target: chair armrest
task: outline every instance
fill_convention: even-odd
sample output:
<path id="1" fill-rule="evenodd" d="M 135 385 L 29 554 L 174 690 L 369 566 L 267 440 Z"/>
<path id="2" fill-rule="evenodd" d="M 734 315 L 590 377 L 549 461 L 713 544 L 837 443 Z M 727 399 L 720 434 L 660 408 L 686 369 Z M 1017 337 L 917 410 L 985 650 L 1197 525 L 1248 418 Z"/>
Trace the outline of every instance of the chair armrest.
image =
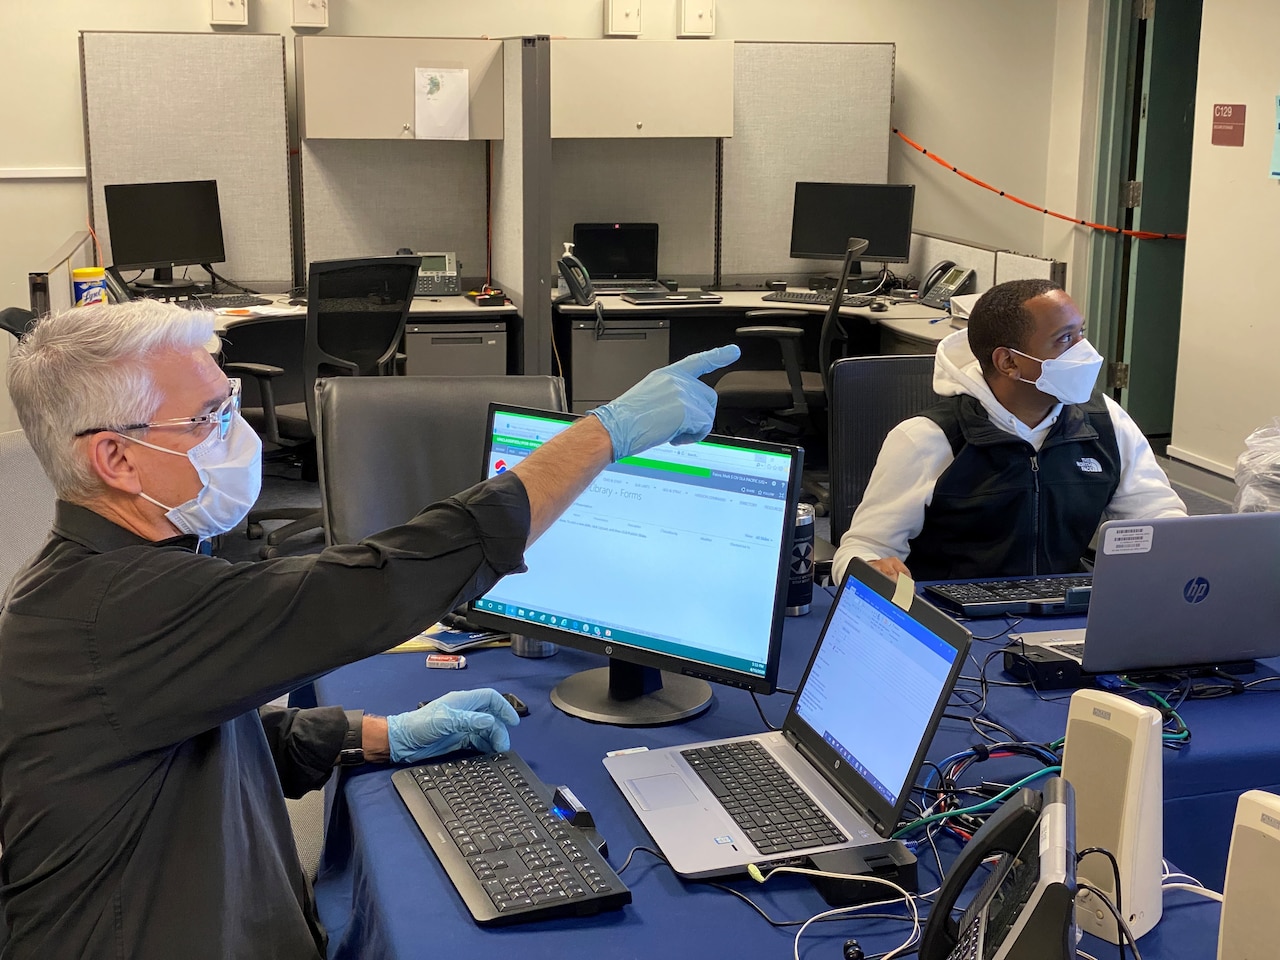
<path id="1" fill-rule="evenodd" d="M 284 369 L 273 365 L 245 362 L 224 363 L 223 368 L 225 372 L 251 376 L 260 381 L 264 378 L 274 378 L 284 374 Z"/>
<path id="2" fill-rule="evenodd" d="M 735 332 L 736 336 L 747 337 L 798 340 L 804 338 L 805 332 L 802 328 L 788 326 L 753 326 L 737 328 Z"/>
<path id="3" fill-rule="evenodd" d="M 257 381 L 263 410 L 263 431 L 264 439 L 278 446 L 281 444 L 272 380 L 284 374 L 284 369 L 273 365 L 248 362 L 233 362 L 224 364 L 223 369 L 225 373 L 251 376 Z"/>

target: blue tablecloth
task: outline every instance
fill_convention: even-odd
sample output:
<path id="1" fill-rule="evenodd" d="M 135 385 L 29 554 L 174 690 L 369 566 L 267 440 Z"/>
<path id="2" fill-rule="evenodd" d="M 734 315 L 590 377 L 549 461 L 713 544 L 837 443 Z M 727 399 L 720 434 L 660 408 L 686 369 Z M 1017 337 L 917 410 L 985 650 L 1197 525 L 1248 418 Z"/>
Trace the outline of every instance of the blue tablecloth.
<path id="1" fill-rule="evenodd" d="M 1191 742 L 1180 750 L 1164 750 L 1164 856 L 1219 892 L 1223 885 L 1232 824 L 1238 795 L 1251 788 L 1280 792 L 1280 740 L 1273 722 L 1280 704 L 1280 682 L 1259 685 L 1256 691 L 1215 699 L 1186 701 L 1177 711 L 1192 732 Z M 1026 740 L 1048 742 L 1064 736 L 1071 690 L 1036 692 L 1026 687 L 991 687 L 986 714 Z M 1017 629 L 1032 630 L 1084 626 L 1083 618 L 1048 621 L 1024 620 Z M 1005 623 L 1001 619 L 969 622 L 974 635 L 992 635 Z M 1245 681 L 1280 673 L 1280 658 L 1261 662 L 1256 673 Z M 986 673 L 990 679 L 1007 681 L 997 656 Z M 1005 643 L 975 643 L 978 660 Z M 1154 706 L 1151 701 L 1138 695 L 1137 700 Z"/>
<path id="2" fill-rule="evenodd" d="M 789 958 L 795 928 L 773 928 L 737 898 L 706 884 L 683 882 L 653 858 L 640 852 L 623 875 L 635 901 L 625 909 L 591 917 L 491 929 L 476 927 L 390 782 L 390 769 L 369 767 L 346 772 L 331 790 L 326 843 L 316 890 L 321 916 L 331 933 L 331 958 L 509 957 L 598 957 L 621 958 L 690 957 L 728 952 L 736 958 Z M 546 783 L 568 783 L 591 810 L 610 847 L 610 860 L 617 868 L 632 848 L 650 841 L 600 762 L 606 751 L 637 745 L 654 747 L 761 731 L 764 727 L 747 692 L 716 685 L 713 707 L 696 719 L 675 726 L 631 729 L 593 724 L 564 715 L 549 703 L 549 691 L 572 671 L 601 665 L 601 658 L 564 648 L 546 660 L 524 660 L 501 648 L 472 651 L 465 672 L 427 670 L 422 654 L 385 654 L 341 669 L 316 682 L 317 699 L 381 713 L 401 712 L 455 687 L 488 685 L 521 696 L 532 712 L 513 733 L 513 746 Z M 1148 957 L 1209 960 L 1215 952 L 1218 906 L 1174 891 L 1168 895 L 1166 920 L 1140 943 Z M 843 940 L 856 936 L 869 954 L 888 950 L 905 939 L 910 926 L 897 920 L 853 920 L 812 926 L 800 944 L 802 957 L 837 957 Z M 731 882 L 778 919 L 805 919 L 827 907 L 805 880 L 788 876 L 760 886 L 746 879 Z M 830 600 L 818 589 L 812 614 L 787 621 L 779 685 L 793 688 L 801 677 Z M 978 740 L 968 723 L 945 719 L 929 753 L 939 759 Z M 1023 762 L 991 760 L 980 773 L 988 779 L 1013 778 Z M 938 867 L 928 847 L 920 855 L 922 891 L 936 886 Z M 761 698 L 772 723 L 780 723 L 787 707 L 787 697 Z M 941 843 L 944 864 L 955 856 L 955 848 Z M 1091 953 L 1104 956 L 1104 946 L 1095 942 Z"/>

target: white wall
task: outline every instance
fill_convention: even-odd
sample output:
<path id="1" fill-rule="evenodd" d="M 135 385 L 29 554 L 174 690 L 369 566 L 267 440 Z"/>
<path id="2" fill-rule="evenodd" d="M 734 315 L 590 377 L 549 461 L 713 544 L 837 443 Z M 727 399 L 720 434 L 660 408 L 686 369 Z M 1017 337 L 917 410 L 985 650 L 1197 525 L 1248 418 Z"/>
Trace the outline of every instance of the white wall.
<path id="1" fill-rule="evenodd" d="M 894 124 L 920 143 L 989 182 L 1029 200 L 1078 205 L 1092 167 L 1089 15 L 1103 0 L 790 0 L 721 0 L 717 5 L 720 39 L 819 41 L 885 41 L 897 43 Z M 208 0 L 3 0 L 0 9 L 0 130 L 0 304 L 26 304 L 26 271 L 86 221 L 83 181 L 6 180 L 5 170 L 84 166 L 77 35 L 81 29 L 207 31 Z M 379 0 L 375 3 L 334 0 L 328 35 L 510 36 L 537 33 L 577 37 L 599 37 L 602 0 Z M 917 228 L 1036 254 L 1053 255 L 1083 265 L 1074 228 L 1047 223 L 1044 217 L 968 184 L 895 140 L 890 156 L 890 180 L 917 183 Z M 293 32 L 285 0 L 250 0 L 250 30 L 284 34 L 291 72 Z M 664 39 L 675 35 L 677 0 L 644 0 L 645 37 Z M 185 109 L 198 126 L 199 100 L 182 93 L 170 104 L 139 104 L 137 109 Z M 0 393 L 0 430 L 15 426 L 6 396 Z M 1071 287 L 1078 290 L 1084 272 L 1071 270 Z M 0 360 L 8 358 L 6 342 L 0 344 Z M 1089 155 L 1083 175 L 1077 159 Z"/>
<path id="2" fill-rule="evenodd" d="M 1280 251 L 1280 181 L 1268 177 L 1276 121 L 1275 98 L 1280 89 L 1280 64 L 1275 57 L 1275 40 L 1280 34 L 1280 4 L 1243 0 L 1204 0 L 1200 47 L 1177 384 L 1170 455 L 1229 476 L 1247 435 L 1280 414 L 1280 322 L 1270 301 L 1260 295 L 1272 284 Z M 1216 102 L 1247 105 L 1244 147 L 1213 146 L 1211 142 L 1212 107 Z"/>

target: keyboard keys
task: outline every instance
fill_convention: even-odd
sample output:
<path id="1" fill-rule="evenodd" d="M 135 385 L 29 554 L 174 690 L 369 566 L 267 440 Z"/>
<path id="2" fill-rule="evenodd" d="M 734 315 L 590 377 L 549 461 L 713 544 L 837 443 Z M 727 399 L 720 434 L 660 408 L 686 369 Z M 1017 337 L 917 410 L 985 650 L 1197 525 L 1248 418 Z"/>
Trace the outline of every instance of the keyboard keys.
<path id="1" fill-rule="evenodd" d="M 481 925 L 514 923 L 566 915 L 584 915 L 623 906 L 632 899 L 629 891 L 578 828 L 561 818 L 548 806 L 552 793 L 513 752 L 431 764 L 396 772 L 392 780 L 474 918 Z"/>

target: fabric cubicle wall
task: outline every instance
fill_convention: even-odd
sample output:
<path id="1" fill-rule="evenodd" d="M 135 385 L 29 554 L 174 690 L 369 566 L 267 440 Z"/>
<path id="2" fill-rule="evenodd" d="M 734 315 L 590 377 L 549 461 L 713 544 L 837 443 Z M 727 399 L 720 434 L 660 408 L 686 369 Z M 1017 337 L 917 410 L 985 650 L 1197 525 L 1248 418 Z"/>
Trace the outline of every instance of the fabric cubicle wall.
<path id="1" fill-rule="evenodd" d="M 101 32 L 81 33 L 82 75 L 91 212 L 106 264 L 112 263 L 109 226 L 103 201 L 104 184 L 217 179 L 227 261 L 215 267 L 222 276 L 249 285 L 291 283 L 292 265 L 283 37 L 276 35 Z"/>
<path id="2" fill-rule="evenodd" d="M 831 262 L 790 260 L 789 249 L 795 181 L 819 181 L 883 183 L 887 179 L 895 48 L 893 44 L 740 42 L 735 45 L 734 136 L 724 141 L 722 275 L 727 281 L 738 275 L 783 274 L 797 276 L 830 272 Z"/>

